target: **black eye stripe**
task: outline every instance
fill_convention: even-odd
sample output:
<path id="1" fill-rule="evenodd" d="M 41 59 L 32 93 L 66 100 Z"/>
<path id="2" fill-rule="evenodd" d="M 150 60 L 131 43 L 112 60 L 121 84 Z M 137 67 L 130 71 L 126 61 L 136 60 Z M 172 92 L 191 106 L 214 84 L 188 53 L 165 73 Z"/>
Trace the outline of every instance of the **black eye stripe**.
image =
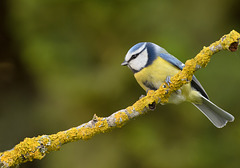
<path id="1" fill-rule="evenodd" d="M 135 59 L 140 53 L 138 53 L 133 55 L 132 55 L 131 59 Z"/>
<path id="2" fill-rule="evenodd" d="M 138 53 L 132 55 L 129 61 L 129 62 L 134 59 L 138 57 L 137 56 L 143 52 L 146 48 L 146 45 L 143 49 L 143 50 Z"/>

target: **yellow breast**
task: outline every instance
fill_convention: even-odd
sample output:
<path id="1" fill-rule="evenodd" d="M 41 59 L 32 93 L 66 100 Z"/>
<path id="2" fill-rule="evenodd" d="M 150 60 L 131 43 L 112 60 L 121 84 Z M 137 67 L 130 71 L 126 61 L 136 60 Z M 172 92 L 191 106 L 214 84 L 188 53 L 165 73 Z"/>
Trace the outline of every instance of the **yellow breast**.
<path id="1" fill-rule="evenodd" d="M 137 81 L 140 85 L 145 91 L 150 90 L 148 89 L 152 90 L 154 88 L 149 88 L 146 84 L 155 88 L 154 90 L 158 89 L 162 83 L 166 80 L 167 76 L 172 76 L 179 72 L 180 70 L 178 69 L 173 65 L 160 57 L 158 57 L 152 64 L 143 69 L 139 72 L 135 73 L 134 75 Z"/>

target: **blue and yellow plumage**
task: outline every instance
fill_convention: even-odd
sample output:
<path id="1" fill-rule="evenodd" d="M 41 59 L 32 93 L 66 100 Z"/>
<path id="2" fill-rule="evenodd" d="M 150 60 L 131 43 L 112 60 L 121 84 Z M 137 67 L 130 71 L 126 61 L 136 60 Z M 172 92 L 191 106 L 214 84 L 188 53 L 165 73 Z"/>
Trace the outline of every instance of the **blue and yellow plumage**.
<path id="1" fill-rule="evenodd" d="M 163 82 L 168 81 L 173 76 L 181 70 L 182 70 L 185 65 L 175 57 L 171 55 L 164 49 L 157 45 L 153 43 L 147 42 L 143 42 L 137 44 L 131 48 L 128 52 L 122 65 L 126 65 L 134 72 L 134 76 L 139 84 L 146 92 L 149 90 L 157 90 Z M 207 94 L 195 76 L 193 76 L 191 83 L 187 84 L 183 86 L 177 91 L 172 94 L 169 99 L 169 103 L 174 103 L 176 104 L 185 101 L 191 102 L 193 104 L 218 128 L 225 126 L 228 121 L 233 121 L 234 117 L 214 104 L 210 101 Z"/>

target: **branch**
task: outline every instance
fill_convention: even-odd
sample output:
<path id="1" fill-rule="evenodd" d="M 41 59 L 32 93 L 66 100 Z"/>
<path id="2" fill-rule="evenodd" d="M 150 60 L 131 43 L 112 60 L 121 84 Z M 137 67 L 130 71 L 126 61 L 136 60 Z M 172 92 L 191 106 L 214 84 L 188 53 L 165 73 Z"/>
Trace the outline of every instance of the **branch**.
<path id="1" fill-rule="evenodd" d="M 195 71 L 205 67 L 209 62 L 212 55 L 222 50 L 236 51 L 239 44 L 240 34 L 233 30 L 229 34 L 225 35 L 217 41 L 213 43 L 208 47 L 204 47 L 196 57 L 185 62 L 185 66 L 182 71 L 170 78 L 171 82 L 169 85 L 167 83 L 163 83 L 158 90 L 154 91 L 149 91 L 147 95 L 134 103 L 133 105 L 126 108 L 118 111 L 114 113 L 108 117 L 97 117 L 95 114 L 92 120 L 79 126 L 69 129 L 65 131 L 61 131 L 55 134 L 49 135 L 43 135 L 36 137 L 30 138 L 26 138 L 12 149 L 4 152 L 0 153 L 0 166 L 3 168 L 14 166 L 36 159 L 42 159 L 48 153 L 59 150 L 61 146 L 67 143 L 80 140 L 87 140 L 91 138 L 96 134 L 108 132 L 115 128 L 120 128 L 131 119 L 143 114 L 150 110 L 154 109 L 156 104 L 161 103 L 167 103 L 169 96 L 183 85 L 191 81 L 193 75 Z"/>

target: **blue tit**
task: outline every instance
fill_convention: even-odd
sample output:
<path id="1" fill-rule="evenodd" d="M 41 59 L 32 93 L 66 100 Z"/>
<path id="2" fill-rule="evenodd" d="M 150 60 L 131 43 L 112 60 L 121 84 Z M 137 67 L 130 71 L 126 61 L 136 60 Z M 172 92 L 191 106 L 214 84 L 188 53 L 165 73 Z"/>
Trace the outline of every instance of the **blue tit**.
<path id="1" fill-rule="evenodd" d="M 149 90 L 157 90 L 163 82 L 171 82 L 170 78 L 182 70 L 185 65 L 180 61 L 176 58 L 168 53 L 165 49 L 153 43 L 147 42 L 142 42 L 133 46 L 127 53 L 124 61 L 121 65 L 129 67 L 133 72 L 136 79 L 139 84 L 146 92 Z M 184 85 L 178 90 L 170 95 L 168 102 L 176 104 L 186 101 L 190 102 L 200 110 L 217 128 L 221 128 L 225 126 L 228 121 L 233 122 L 235 117 L 220 108 L 210 101 L 208 96 L 206 92 L 200 83 L 194 75 L 190 83 Z"/>

